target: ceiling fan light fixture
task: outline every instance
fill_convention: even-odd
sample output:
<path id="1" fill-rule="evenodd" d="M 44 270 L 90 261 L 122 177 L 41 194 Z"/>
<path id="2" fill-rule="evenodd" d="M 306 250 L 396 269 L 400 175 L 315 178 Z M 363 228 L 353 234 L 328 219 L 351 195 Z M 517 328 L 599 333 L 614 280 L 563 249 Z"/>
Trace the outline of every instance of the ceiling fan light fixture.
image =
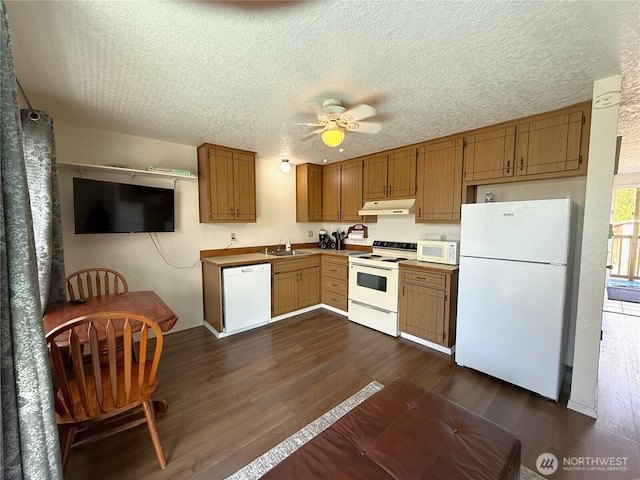
<path id="1" fill-rule="evenodd" d="M 340 145 L 344 139 L 344 131 L 337 129 L 329 129 L 324 131 L 321 135 L 322 139 L 326 146 L 332 147 L 336 147 Z"/>
<path id="2" fill-rule="evenodd" d="M 280 166 L 280 171 L 283 173 L 288 173 L 291 169 L 291 164 L 289 163 L 289 159 L 282 159 Z"/>

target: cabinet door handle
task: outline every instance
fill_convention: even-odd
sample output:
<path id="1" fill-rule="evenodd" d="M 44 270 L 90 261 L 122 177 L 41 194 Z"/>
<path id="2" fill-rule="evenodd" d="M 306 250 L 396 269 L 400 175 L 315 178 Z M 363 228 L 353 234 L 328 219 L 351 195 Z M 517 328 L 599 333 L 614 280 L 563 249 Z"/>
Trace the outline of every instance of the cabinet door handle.
<path id="1" fill-rule="evenodd" d="M 402 295 L 404 298 L 405 294 L 405 285 L 403 285 L 402 288 Z"/>
<path id="2" fill-rule="evenodd" d="M 230 209 L 230 217 L 232 218 L 236 217 L 234 215 L 234 211 L 232 207 Z"/>
<path id="3" fill-rule="evenodd" d="M 507 167 L 506 172 L 509 173 L 510 171 L 510 161 L 507 161 Z"/>
<path id="4" fill-rule="evenodd" d="M 238 219 L 240 215 L 240 213 L 239 208 L 237 209 L 236 210 L 236 215 Z"/>
<path id="5" fill-rule="evenodd" d="M 421 218 L 421 207 L 419 207 L 418 218 Z"/>
<path id="6" fill-rule="evenodd" d="M 387 193 L 387 188 L 385 184 L 383 187 L 383 194 L 386 195 Z"/>
<path id="7" fill-rule="evenodd" d="M 388 189 L 388 194 L 391 195 L 392 193 L 392 186 L 390 185 Z"/>
<path id="8" fill-rule="evenodd" d="M 416 279 L 421 280 L 426 280 L 426 277 L 417 276 Z"/>
<path id="9" fill-rule="evenodd" d="M 523 162 L 523 157 L 521 157 L 520 168 L 521 172 L 523 169 L 523 165 L 524 167 Z"/>

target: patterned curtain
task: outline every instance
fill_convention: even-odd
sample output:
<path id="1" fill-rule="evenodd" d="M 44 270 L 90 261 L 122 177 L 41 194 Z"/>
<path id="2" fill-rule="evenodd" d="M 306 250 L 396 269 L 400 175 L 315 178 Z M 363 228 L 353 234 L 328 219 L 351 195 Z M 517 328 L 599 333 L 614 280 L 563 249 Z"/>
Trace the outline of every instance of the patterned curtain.
<path id="1" fill-rule="evenodd" d="M 23 145 L 31 208 L 33 213 L 33 223 L 38 270 L 41 306 L 43 315 L 47 305 L 66 301 L 64 264 L 62 236 L 60 198 L 57 175 L 55 145 L 52 119 L 46 112 L 28 109 L 20 110 L 21 117 Z"/>
<path id="2" fill-rule="evenodd" d="M 17 98 L 17 87 L 11 52 L 9 32 L 4 1 L 0 1 L 0 301 L 0 404 L 2 443 L 0 462 L 3 479 L 62 479 L 62 473 L 57 431 L 53 410 L 53 394 L 45 344 L 38 281 L 37 264 L 25 166 L 22 153 L 21 129 Z"/>

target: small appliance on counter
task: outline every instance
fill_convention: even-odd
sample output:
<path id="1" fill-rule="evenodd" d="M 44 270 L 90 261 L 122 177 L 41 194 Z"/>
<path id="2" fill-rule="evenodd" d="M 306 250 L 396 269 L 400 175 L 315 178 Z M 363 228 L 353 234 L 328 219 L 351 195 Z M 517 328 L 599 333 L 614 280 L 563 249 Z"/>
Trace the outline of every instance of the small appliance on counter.
<path id="1" fill-rule="evenodd" d="M 341 250 L 345 249 L 344 238 L 345 240 L 345 234 L 346 233 L 337 231 L 332 233 L 332 235 L 335 239 L 335 241 L 332 241 L 332 245 L 331 246 L 337 250 Z"/>
<path id="2" fill-rule="evenodd" d="M 419 240 L 417 244 L 417 260 L 422 261 L 445 264 L 456 265 L 459 263 L 459 242 L 455 241 L 439 240 Z"/>
<path id="3" fill-rule="evenodd" d="M 320 230 L 319 233 L 319 245 L 318 243 L 319 248 L 324 249 L 325 249 L 329 248 L 331 244 L 331 240 L 326 230 Z"/>

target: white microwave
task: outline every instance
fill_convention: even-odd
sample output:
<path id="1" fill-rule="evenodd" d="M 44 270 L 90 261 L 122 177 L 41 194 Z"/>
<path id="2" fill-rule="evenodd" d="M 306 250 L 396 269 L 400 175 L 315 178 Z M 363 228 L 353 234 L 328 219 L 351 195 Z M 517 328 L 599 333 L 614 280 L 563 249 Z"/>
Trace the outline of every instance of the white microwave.
<path id="1" fill-rule="evenodd" d="M 459 242 L 455 241 L 429 240 L 418 240 L 417 245 L 417 260 L 422 261 L 437 263 L 456 265 L 459 263 Z"/>

